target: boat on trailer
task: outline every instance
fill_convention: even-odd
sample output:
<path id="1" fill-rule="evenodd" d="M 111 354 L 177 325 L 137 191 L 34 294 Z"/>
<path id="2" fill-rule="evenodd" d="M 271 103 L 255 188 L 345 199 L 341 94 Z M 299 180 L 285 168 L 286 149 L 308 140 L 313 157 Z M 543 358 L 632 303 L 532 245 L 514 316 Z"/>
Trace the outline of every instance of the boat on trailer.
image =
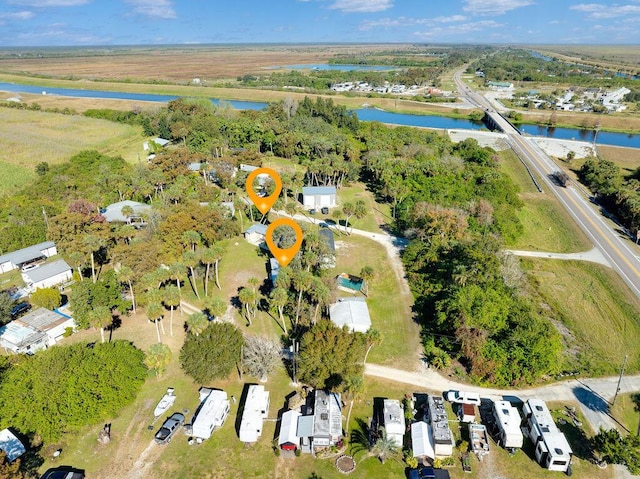
<path id="1" fill-rule="evenodd" d="M 176 397 L 174 393 L 174 388 L 168 388 L 165 394 L 157 405 L 154 411 L 154 417 L 157 418 L 161 416 L 167 412 L 171 408 L 175 401 Z"/>

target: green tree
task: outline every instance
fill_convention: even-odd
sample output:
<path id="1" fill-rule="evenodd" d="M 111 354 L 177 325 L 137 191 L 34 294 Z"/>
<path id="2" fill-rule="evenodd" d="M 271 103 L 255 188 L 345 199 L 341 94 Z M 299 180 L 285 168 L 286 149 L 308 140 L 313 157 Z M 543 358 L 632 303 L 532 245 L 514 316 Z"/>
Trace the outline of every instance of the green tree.
<path id="1" fill-rule="evenodd" d="M 15 302 L 9 295 L 8 293 L 4 292 L 0 292 L 0 326 L 10 321 L 11 319 L 11 312 Z"/>
<path id="2" fill-rule="evenodd" d="M 30 300 L 33 305 L 39 307 L 43 307 L 47 309 L 52 310 L 60 306 L 62 299 L 61 293 L 58 288 L 37 288 L 35 292 L 31 294 Z"/>
<path id="3" fill-rule="evenodd" d="M 287 304 L 289 300 L 288 294 L 286 289 L 282 287 L 276 287 L 271 291 L 269 303 L 271 307 L 277 309 L 280 320 L 282 324 L 283 331 L 287 336 L 288 333 L 284 317 L 284 309 Z"/>
<path id="4" fill-rule="evenodd" d="M 208 326 L 209 322 L 205 314 L 201 312 L 197 312 L 192 314 L 188 317 L 186 322 L 188 331 L 191 334 L 195 336 L 199 336 L 206 328 Z"/>
<path id="5" fill-rule="evenodd" d="M 170 336 L 173 336 L 173 315 L 175 307 L 180 306 L 180 292 L 176 286 L 172 285 L 167 285 L 163 290 L 163 300 L 164 304 L 170 308 Z"/>
<path id="6" fill-rule="evenodd" d="M 133 281 L 135 277 L 134 271 L 129 267 L 125 265 L 121 265 L 116 274 L 120 281 L 127 284 L 131 298 L 132 304 L 132 310 L 135 315 L 136 312 L 136 304 L 133 286 Z"/>
<path id="7" fill-rule="evenodd" d="M 321 320 L 315 325 L 311 326 L 309 330 L 303 334 L 300 345 L 300 351 L 298 365 L 298 373 L 301 380 L 317 388 L 340 389 L 344 387 L 344 382 L 347 378 L 355 376 L 362 376 L 363 362 L 366 347 L 365 336 L 361 333 L 350 333 L 347 328 L 340 329 L 327 320 Z"/>
<path id="8" fill-rule="evenodd" d="M 38 434 L 47 441 L 54 442 L 64 433 L 76 431 L 85 426 L 97 424 L 115 416 L 120 409 L 134 401 L 146 377 L 147 371 L 143 363 L 144 354 L 128 341 L 114 341 L 89 347 L 83 343 L 66 346 L 56 346 L 32 356 L 23 357 L 11 365 L 3 374 L 3 380 L 0 384 L 0 406 L 3 412 L 0 422 L 0 427 L 14 426 L 21 431 Z"/>
<path id="9" fill-rule="evenodd" d="M 257 307 L 259 296 L 257 292 L 253 289 L 249 287 L 244 287 L 240 289 L 238 296 L 239 301 L 241 302 L 244 308 L 246 318 L 250 327 L 251 323 L 252 325 L 252 321 L 255 317 L 257 311 Z"/>
<path id="10" fill-rule="evenodd" d="M 97 306 L 91 310 L 89 316 L 89 321 L 92 327 L 100 330 L 101 342 L 103 343 L 105 342 L 104 333 L 104 329 L 112 324 L 113 318 L 111 310 L 105 306 Z"/>
<path id="11" fill-rule="evenodd" d="M 234 367 L 238 367 L 241 359 L 244 342 L 243 336 L 237 328 L 229 323 L 213 322 L 208 325 L 199 336 L 188 334 L 180 353 L 180 362 L 183 370 L 197 382 L 204 384 L 214 380 L 227 378 Z"/>
<path id="12" fill-rule="evenodd" d="M 400 460 L 402 456 L 402 452 L 401 447 L 398 446 L 393 438 L 388 437 L 386 433 L 386 429 L 381 427 L 379 430 L 379 434 L 378 438 L 372 447 L 370 454 L 378 458 L 383 465 L 387 458 L 391 458 Z"/>
<path id="13" fill-rule="evenodd" d="M 164 373 L 172 358 L 172 353 L 170 349 L 167 345 L 160 343 L 156 343 L 151 346 L 145 356 L 144 363 L 149 369 L 155 372 L 156 377 L 160 377 Z"/>
<path id="14" fill-rule="evenodd" d="M 197 268 L 200 263 L 200 259 L 198 253 L 191 251 L 184 251 L 182 258 L 183 263 L 189 268 L 190 272 L 190 279 L 192 287 L 195 293 L 197 298 L 200 299 L 197 283 L 197 279 L 196 272 Z"/>
<path id="15" fill-rule="evenodd" d="M 162 319 L 164 313 L 164 309 L 160 301 L 155 300 L 150 302 L 147 306 L 147 316 L 149 321 L 154 323 L 156 328 L 158 343 L 162 343 L 161 337 L 160 335 L 159 324 Z"/>

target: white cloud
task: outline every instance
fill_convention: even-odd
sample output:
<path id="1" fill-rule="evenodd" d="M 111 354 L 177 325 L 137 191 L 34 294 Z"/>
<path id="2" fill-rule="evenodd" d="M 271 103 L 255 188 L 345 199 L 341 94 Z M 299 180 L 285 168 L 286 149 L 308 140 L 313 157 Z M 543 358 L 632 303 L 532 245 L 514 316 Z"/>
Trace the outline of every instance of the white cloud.
<path id="1" fill-rule="evenodd" d="M 588 4 L 579 4 L 571 6 L 570 9 L 587 14 L 588 18 L 595 19 L 604 19 L 620 17 L 640 13 L 640 5 L 634 5 L 628 4 L 624 5 L 614 4 L 609 5 L 594 3 Z"/>
<path id="2" fill-rule="evenodd" d="M 456 36 L 460 34 L 468 34 L 476 32 L 482 32 L 489 29 L 502 27 L 505 25 L 492 20 L 485 20 L 487 21 L 469 22 L 457 25 L 448 25 L 444 27 L 435 27 L 424 31 L 414 32 L 414 35 L 422 38 L 445 37 L 449 35 Z"/>
<path id="3" fill-rule="evenodd" d="M 479 15 L 499 15 L 515 9 L 533 4 L 534 0 L 464 0 L 465 4 L 463 8 L 464 11 Z"/>
<path id="4" fill-rule="evenodd" d="M 89 0 L 11 0 L 6 3 L 21 5 L 36 7 L 66 7 L 83 5 L 89 2 Z"/>
<path id="5" fill-rule="evenodd" d="M 0 20 L 26 20 L 31 19 L 34 15 L 34 13 L 30 11 L 21 11 L 17 12 L 8 12 L 6 13 L 0 12 Z"/>
<path id="6" fill-rule="evenodd" d="M 169 19 L 176 18 L 176 13 L 173 7 L 172 1 L 168 0 L 124 0 L 129 4 L 133 6 L 133 13 L 144 15 L 149 17 Z"/>
<path id="7" fill-rule="evenodd" d="M 386 10 L 393 7 L 393 0 L 335 0 L 333 4 L 328 7 L 328 8 L 342 11 L 348 13 L 365 13 L 385 11 Z"/>
<path id="8" fill-rule="evenodd" d="M 387 29 L 392 28 L 405 28 L 418 25 L 425 26 L 436 26 L 442 24 L 462 22 L 468 19 L 468 18 L 462 15 L 454 15 L 450 16 L 442 16 L 431 18 L 412 18 L 408 17 L 384 18 L 377 20 L 368 20 L 363 22 L 360 26 L 359 30 L 368 30 L 379 27 Z"/>

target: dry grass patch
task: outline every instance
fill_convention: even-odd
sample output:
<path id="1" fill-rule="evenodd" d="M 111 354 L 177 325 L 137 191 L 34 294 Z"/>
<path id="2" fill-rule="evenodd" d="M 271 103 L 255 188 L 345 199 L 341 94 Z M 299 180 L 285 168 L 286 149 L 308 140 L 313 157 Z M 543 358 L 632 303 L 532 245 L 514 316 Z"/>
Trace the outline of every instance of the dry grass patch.
<path id="1" fill-rule="evenodd" d="M 611 146 L 598 145 L 598 152 L 601 157 L 605 159 L 613 162 L 620 167 L 625 175 L 634 173 L 640 166 L 640 150 L 635 148 L 626 148 Z"/>

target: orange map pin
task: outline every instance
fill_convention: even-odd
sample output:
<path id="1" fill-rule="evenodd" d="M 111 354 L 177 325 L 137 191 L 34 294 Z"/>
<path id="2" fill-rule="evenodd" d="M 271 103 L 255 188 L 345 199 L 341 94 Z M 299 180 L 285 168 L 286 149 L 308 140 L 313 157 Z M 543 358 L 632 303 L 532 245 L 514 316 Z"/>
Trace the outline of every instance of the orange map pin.
<path id="1" fill-rule="evenodd" d="M 300 250 L 303 239 L 303 232 L 300 226 L 296 222 L 289 218 L 280 218 L 270 224 L 267 229 L 265 239 L 270 251 L 274 257 L 282 267 L 286 267 Z M 290 227 L 294 230 L 296 237 L 296 241 L 291 247 L 283 249 L 276 246 L 273 240 L 273 234 L 276 228 L 281 226 L 286 226 Z"/>
<path id="2" fill-rule="evenodd" d="M 264 167 L 261 167 L 251 172 L 248 176 L 246 182 L 246 191 L 250 199 L 262 214 L 265 215 L 271 208 L 277 200 L 282 188 L 282 182 L 278 173 L 272 169 Z M 255 193 L 253 186 L 254 180 L 261 175 L 267 175 L 271 177 L 275 184 L 275 188 L 272 194 L 268 196 L 261 196 Z"/>

